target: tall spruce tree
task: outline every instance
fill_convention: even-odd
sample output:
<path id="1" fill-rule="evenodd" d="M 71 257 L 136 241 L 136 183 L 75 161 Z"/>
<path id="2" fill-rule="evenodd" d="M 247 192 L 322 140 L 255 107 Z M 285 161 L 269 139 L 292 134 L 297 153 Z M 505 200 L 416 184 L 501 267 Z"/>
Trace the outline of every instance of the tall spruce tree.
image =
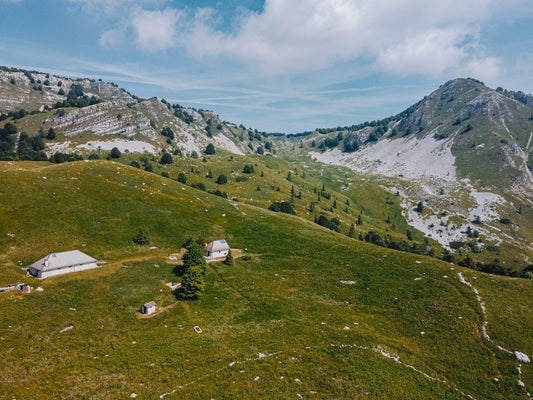
<path id="1" fill-rule="evenodd" d="M 184 268 L 188 269 L 193 266 L 200 266 L 205 269 L 206 263 L 201 250 L 198 244 L 193 241 L 189 246 L 182 259 Z"/>

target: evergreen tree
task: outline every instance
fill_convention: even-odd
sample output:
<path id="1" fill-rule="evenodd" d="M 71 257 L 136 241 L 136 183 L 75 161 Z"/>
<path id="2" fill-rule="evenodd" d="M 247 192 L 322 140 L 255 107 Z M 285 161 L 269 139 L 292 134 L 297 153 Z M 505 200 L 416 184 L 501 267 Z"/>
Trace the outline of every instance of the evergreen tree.
<path id="1" fill-rule="evenodd" d="M 181 286 L 179 293 L 182 298 L 189 299 L 194 299 L 199 297 L 204 294 L 205 286 L 205 281 L 201 266 L 197 265 L 193 265 L 188 268 L 187 269 L 182 277 Z"/>
<path id="2" fill-rule="evenodd" d="M 216 151 L 214 146 L 211 142 L 210 145 L 209 143 L 204 151 L 204 154 L 209 155 L 214 155 Z"/>
<path id="3" fill-rule="evenodd" d="M 362 220 L 361 215 L 359 215 L 357 221 L 357 225 L 360 226 L 362 225 Z"/>
<path id="4" fill-rule="evenodd" d="M 183 256 L 182 260 L 183 262 L 183 266 L 187 269 L 193 266 L 201 266 L 205 269 L 206 263 L 201 250 L 198 244 L 193 241 L 190 245 L 187 250 Z"/>
<path id="5" fill-rule="evenodd" d="M 162 157 L 161 158 L 159 163 L 163 165 L 166 164 L 171 164 L 173 163 L 173 159 L 171 155 L 168 153 L 164 153 Z"/>
<path id="6" fill-rule="evenodd" d="M 221 185 L 227 183 L 227 177 L 224 175 L 222 174 L 217 178 L 216 183 Z"/>
<path id="7" fill-rule="evenodd" d="M 355 234 L 355 228 L 353 223 L 350 227 L 350 229 L 348 235 L 350 238 L 354 238 Z"/>
<path id="8" fill-rule="evenodd" d="M 233 265 L 233 257 L 230 249 L 229 251 L 228 249 L 228 254 L 226 258 L 223 262 L 226 265 Z"/>
<path id="9" fill-rule="evenodd" d="M 49 128 L 48 132 L 46 136 L 47 141 L 48 140 L 52 140 L 56 138 L 56 134 L 53 128 Z"/>
<path id="10" fill-rule="evenodd" d="M 133 239 L 134 243 L 141 245 L 149 245 L 150 243 L 150 235 L 148 230 L 146 229 L 140 228 L 138 233 L 136 237 Z"/>

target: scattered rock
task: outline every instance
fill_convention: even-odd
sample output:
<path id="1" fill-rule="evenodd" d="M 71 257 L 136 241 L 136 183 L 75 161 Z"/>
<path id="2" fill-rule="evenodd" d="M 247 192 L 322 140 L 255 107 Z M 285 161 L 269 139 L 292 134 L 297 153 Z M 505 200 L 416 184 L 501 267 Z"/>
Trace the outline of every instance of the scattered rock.
<path id="1" fill-rule="evenodd" d="M 523 363 L 530 363 L 530 361 L 529 357 L 525 354 L 521 352 L 515 351 L 514 354 L 517 360 Z"/>

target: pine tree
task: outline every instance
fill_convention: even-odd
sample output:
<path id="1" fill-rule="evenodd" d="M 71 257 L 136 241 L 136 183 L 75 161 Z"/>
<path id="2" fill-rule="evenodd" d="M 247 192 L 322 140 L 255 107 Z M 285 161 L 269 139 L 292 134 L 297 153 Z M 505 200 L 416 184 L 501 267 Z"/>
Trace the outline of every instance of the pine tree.
<path id="1" fill-rule="evenodd" d="M 183 266 L 187 269 L 193 266 L 201 266 L 205 269 L 206 263 L 201 250 L 197 243 L 193 241 L 189 246 L 182 258 Z"/>
<path id="2" fill-rule="evenodd" d="M 229 251 L 228 249 L 228 254 L 223 262 L 224 264 L 229 266 L 233 265 L 233 257 L 230 249 Z"/>
<path id="3" fill-rule="evenodd" d="M 150 235 L 148 230 L 146 229 L 141 228 L 140 227 L 139 232 L 135 238 L 133 239 L 134 243 L 141 245 L 149 245 L 150 243 Z"/>
<path id="4" fill-rule="evenodd" d="M 351 238 L 353 238 L 355 234 L 355 228 L 353 223 L 350 227 L 350 229 L 348 235 Z"/>
<path id="5" fill-rule="evenodd" d="M 205 286 L 205 281 L 201 266 L 197 265 L 188 268 L 182 278 L 180 291 L 179 292 L 181 296 L 186 299 L 194 299 L 199 297 L 204 294 Z"/>
<path id="6" fill-rule="evenodd" d="M 357 225 L 360 226 L 362 225 L 362 220 L 361 215 L 359 215 L 357 221 Z"/>

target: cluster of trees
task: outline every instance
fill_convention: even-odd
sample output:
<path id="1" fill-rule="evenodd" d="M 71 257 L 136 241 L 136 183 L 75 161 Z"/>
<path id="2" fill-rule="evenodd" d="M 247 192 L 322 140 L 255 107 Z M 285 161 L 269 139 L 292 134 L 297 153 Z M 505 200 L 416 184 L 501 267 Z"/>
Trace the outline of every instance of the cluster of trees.
<path id="1" fill-rule="evenodd" d="M 15 151 L 14 153 L 15 145 L 15 135 L 17 132 L 16 126 L 10 123 L 6 123 L 4 127 L 0 129 L 0 161 L 9 161 L 14 160 L 15 156 Z"/>
<path id="2" fill-rule="evenodd" d="M 170 141 L 174 139 L 175 137 L 175 135 L 171 128 L 168 127 L 164 127 L 161 132 L 161 136 L 162 135 L 166 137 L 167 137 L 167 141 Z"/>
<path id="3" fill-rule="evenodd" d="M 364 237 L 364 241 L 370 243 L 383 247 L 405 252 L 425 255 L 434 256 L 434 252 L 430 245 L 426 242 L 421 244 L 413 242 L 412 245 L 405 241 L 394 241 L 389 238 L 382 238 L 377 232 L 370 230 Z M 360 235 L 360 239 L 363 239 L 362 235 Z"/>
<path id="4" fill-rule="evenodd" d="M 499 259 L 495 259 L 491 262 L 487 263 L 475 262 L 469 254 L 464 259 L 458 262 L 457 264 L 464 267 L 487 273 L 505 276 L 514 277 L 518 277 L 528 279 L 533 279 L 533 265 L 531 264 L 527 266 L 521 271 L 517 271 L 503 265 Z"/>
<path id="5" fill-rule="evenodd" d="M 67 99 L 61 102 L 58 101 L 54 106 L 54 108 L 59 108 L 72 107 L 81 108 L 100 103 L 102 101 L 94 96 L 89 97 L 85 95 L 83 91 L 83 87 L 79 84 L 72 84 L 69 92 L 67 95 Z M 64 90 L 60 89 L 60 93 Z"/>
<path id="6" fill-rule="evenodd" d="M 296 215 L 296 213 L 294 209 L 294 205 L 290 202 L 280 201 L 281 202 L 276 202 L 272 203 L 269 207 L 269 210 L 276 212 L 280 212 L 288 214 Z"/>
<path id="7" fill-rule="evenodd" d="M 214 190 L 208 191 L 208 193 L 221 197 L 227 199 L 228 197 L 227 193 L 222 191 L 218 189 Z"/>
<path id="8" fill-rule="evenodd" d="M 323 214 L 318 217 L 315 216 L 315 223 L 322 226 L 339 233 L 341 232 L 340 225 L 340 221 L 336 218 L 334 217 L 330 220 L 326 217 Z"/>
<path id="9" fill-rule="evenodd" d="M 50 157 L 48 161 L 56 163 L 60 163 L 69 162 L 79 161 L 83 160 L 83 156 L 73 153 L 66 154 L 66 153 L 57 152 L 50 156 Z M 93 156 L 92 160 L 93 158 L 94 160 L 94 154 Z"/>

